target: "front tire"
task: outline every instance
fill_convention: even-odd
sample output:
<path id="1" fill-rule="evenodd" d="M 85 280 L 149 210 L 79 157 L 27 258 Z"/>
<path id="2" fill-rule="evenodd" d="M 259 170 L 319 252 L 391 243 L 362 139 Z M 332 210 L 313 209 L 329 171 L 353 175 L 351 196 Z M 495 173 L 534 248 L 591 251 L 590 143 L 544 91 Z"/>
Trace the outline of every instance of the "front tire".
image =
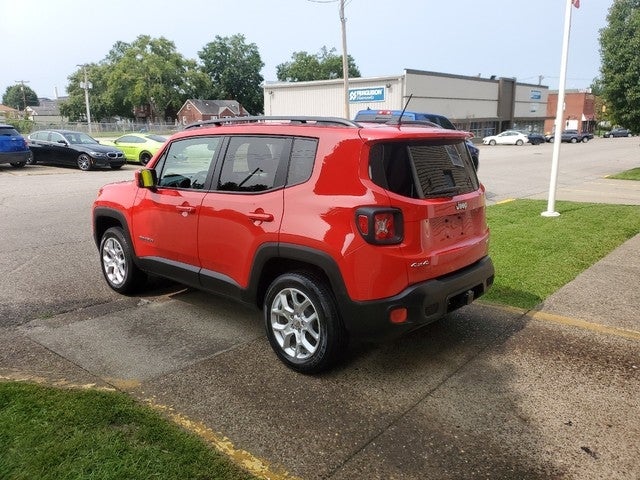
<path id="1" fill-rule="evenodd" d="M 496 145 L 496 141 L 494 140 L 490 140 L 489 143 L 490 146 L 494 146 Z"/>
<path id="2" fill-rule="evenodd" d="M 127 294 L 132 293 L 139 289 L 146 280 L 146 275 L 135 264 L 133 260 L 133 251 L 127 238 L 122 228 L 118 227 L 111 227 L 105 231 L 102 237 L 99 249 L 100 255 L 102 272 L 110 288 L 121 294 Z"/>
<path id="3" fill-rule="evenodd" d="M 15 168 L 23 168 L 26 164 L 26 162 L 11 162 L 10 165 Z"/>
<path id="4" fill-rule="evenodd" d="M 83 153 L 78 156 L 77 161 L 78 168 L 83 171 L 89 171 L 92 167 L 92 160 L 90 156 L 86 154 Z"/>
<path id="5" fill-rule="evenodd" d="M 274 280 L 266 293 L 263 308 L 266 333 L 273 350 L 282 362 L 295 371 L 308 374 L 321 372 L 334 364 L 344 351 L 347 344 L 347 335 L 337 311 L 332 293 L 323 280 L 315 276 L 302 272 L 283 274 Z"/>

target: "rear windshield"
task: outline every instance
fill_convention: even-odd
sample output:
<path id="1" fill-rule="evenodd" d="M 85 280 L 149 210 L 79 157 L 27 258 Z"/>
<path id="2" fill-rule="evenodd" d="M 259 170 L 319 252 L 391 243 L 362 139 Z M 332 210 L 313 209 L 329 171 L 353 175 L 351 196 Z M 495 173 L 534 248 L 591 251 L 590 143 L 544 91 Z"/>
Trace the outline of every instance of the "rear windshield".
<path id="1" fill-rule="evenodd" d="M 473 192 L 479 188 L 479 182 L 465 142 L 446 140 L 410 143 L 384 143 L 373 145 L 370 154 L 370 174 L 374 183 L 394 193 L 412 198 L 429 198 L 446 197 Z"/>
<path id="2" fill-rule="evenodd" d="M 9 136 L 18 136 L 20 135 L 18 131 L 15 128 L 11 127 L 0 127 L 0 135 Z"/>

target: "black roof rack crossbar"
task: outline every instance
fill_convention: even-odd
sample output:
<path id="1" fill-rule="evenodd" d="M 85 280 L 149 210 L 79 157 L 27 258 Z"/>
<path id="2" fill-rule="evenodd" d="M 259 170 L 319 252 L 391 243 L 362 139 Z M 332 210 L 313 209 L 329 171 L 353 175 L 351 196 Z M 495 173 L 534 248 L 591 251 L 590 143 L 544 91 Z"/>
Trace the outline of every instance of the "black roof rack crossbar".
<path id="1" fill-rule="evenodd" d="M 351 120 L 337 117 L 303 116 L 241 116 L 239 117 L 231 117 L 201 121 L 192 123 L 186 126 L 185 129 L 195 128 L 212 125 L 219 126 L 228 124 L 275 121 L 289 121 L 290 123 L 309 124 L 318 124 L 334 126 L 361 127 L 359 124 Z"/>

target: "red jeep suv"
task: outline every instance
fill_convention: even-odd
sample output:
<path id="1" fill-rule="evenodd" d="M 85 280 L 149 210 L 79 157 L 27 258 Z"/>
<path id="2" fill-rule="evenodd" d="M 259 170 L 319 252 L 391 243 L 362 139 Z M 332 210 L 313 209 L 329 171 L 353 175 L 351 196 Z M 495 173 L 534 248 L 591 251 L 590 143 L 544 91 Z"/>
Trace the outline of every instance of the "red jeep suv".
<path id="1" fill-rule="evenodd" d="M 316 373 L 332 365 L 346 348 L 349 338 L 356 340 L 395 336 L 424 325 L 480 297 L 493 283 L 494 267 L 488 254 L 489 234 L 485 216 L 485 188 L 480 184 L 465 142 L 467 133 L 428 126 L 366 124 L 338 118 L 311 117 L 245 117 L 202 122 L 172 136 L 146 167 L 136 172 L 134 181 L 103 186 L 93 207 L 93 229 L 105 279 L 111 288 L 123 294 L 134 292 L 150 273 L 252 304 L 263 310 L 266 333 L 277 356 L 288 366 L 303 373 Z"/>

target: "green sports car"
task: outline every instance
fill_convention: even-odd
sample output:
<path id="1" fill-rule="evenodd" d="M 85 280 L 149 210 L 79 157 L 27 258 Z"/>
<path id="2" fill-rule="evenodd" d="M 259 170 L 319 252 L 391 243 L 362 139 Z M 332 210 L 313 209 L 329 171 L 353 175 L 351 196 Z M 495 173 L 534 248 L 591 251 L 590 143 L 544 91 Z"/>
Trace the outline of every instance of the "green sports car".
<path id="1" fill-rule="evenodd" d="M 138 162 L 145 166 L 156 152 L 160 150 L 166 140 L 164 136 L 142 133 L 130 133 L 119 137 L 112 141 L 100 140 L 104 144 L 114 146 L 123 151 L 128 162 Z"/>

